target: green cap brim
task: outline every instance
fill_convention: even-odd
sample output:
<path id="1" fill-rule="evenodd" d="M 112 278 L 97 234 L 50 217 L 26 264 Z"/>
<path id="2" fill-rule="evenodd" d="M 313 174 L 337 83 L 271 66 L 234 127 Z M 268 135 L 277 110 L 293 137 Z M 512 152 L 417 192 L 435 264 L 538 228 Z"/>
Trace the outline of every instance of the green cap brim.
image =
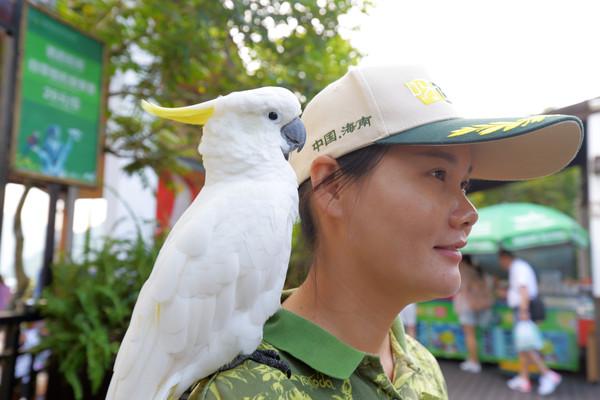
<path id="1" fill-rule="evenodd" d="M 556 172 L 567 166 L 577 153 L 583 141 L 583 125 L 580 119 L 574 116 L 560 115 L 537 115 L 532 117 L 516 118 L 465 119 L 460 118 L 437 121 L 406 130 L 377 141 L 377 143 L 384 144 L 436 145 L 445 146 L 470 144 L 473 150 L 473 167 L 472 178 L 486 180 L 520 180 L 546 176 Z"/>

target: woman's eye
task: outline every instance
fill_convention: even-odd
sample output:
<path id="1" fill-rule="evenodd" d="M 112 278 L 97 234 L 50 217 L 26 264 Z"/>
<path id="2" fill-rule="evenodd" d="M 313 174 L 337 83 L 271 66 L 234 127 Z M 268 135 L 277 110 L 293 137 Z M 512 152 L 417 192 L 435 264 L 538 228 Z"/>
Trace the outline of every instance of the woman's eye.
<path id="1" fill-rule="evenodd" d="M 279 115 L 275 112 L 271 111 L 273 112 L 269 112 L 268 117 L 271 121 L 275 121 L 279 119 Z"/>
<path id="2" fill-rule="evenodd" d="M 433 170 L 431 174 L 437 179 L 442 180 L 440 181 L 445 181 L 446 177 L 447 174 L 445 170 L 438 169 L 440 170 Z"/>

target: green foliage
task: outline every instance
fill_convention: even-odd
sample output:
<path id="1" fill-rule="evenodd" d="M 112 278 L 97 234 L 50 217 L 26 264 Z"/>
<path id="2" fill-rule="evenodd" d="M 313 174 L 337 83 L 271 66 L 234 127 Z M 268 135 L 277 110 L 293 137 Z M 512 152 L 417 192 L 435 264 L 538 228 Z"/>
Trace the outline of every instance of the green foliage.
<path id="1" fill-rule="evenodd" d="M 59 366 L 61 372 L 71 386 L 77 399 L 84 398 L 82 380 L 87 380 L 84 385 L 90 387 L 94 394 L 98 391 L 113 363 L 121 341 L 128 327 L 134 305 L 143 283 L 149 275 L 161 244 L 159 240 L 152 245 L 146 244 L 140 236 L 133 240 L 119 240 L 107 238 L 99 250 L 90 249 L 88 239 L 86 242 L 83 261 L 59 263 L 53 266 L 53 283 L 44 293 L 45 305 L 42 310 L 45 316 L 48 333 L 43 339 L 40 349 L 50 349 Z"/>
<path id="2" fill-rule="evenodd" d="M 582 187 L 581 172 L 580 167 L 572 167 L 558 174 L 534 180 L 512 183 L 495 189 L 473 193 L 468 196 L 477 208 L 480 208 L 504 202 L 529 202 L 549 206 L 565 213 L 577 219 L 578 197 Z"/>
<path id="3" fill-rule="evenodd" d="M 285 86 L 296 92 L 303 101 L 310 98 L 326 85 L 343 74 L 349 66 L 357 62 L 360 55 L 340 33 L 339 18 L 354 8 L 366 13 L 372 0 L 313 0 L 293 1 L 271 0 L 189 0 L 176 2 L 159 0 L 57 0 L 57 11 L 64 19 L 106 41 L 110 63 L 108 74 L 112 78 L 111 95 L 120 99 L 110 110 L 106 146 L 109 152 L 133 158 L 126 170 L 133 173 L 148 165 L 158 171 L 176 168 L 175 156 L 195 156 L 200 134 L 200 128 L 159 120 L 146 124 L 139 105 L 140 99 L 149 99 L 165 106 L 177 106 L 194 104 L 231 92 L 267 85 Z"/>

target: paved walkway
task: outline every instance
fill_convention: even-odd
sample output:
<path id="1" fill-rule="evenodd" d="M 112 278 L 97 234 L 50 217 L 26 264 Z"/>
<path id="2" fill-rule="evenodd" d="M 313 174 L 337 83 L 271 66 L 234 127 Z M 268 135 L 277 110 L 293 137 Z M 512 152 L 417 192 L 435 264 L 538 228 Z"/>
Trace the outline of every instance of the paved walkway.
<path id="1" fill-rule="evenodd" d="M 555 400 L 600 400 L 600 384 L 591 384 L 586 381 L 583 373 L 562 373 L 563 381 L 554 394 L 544 397 L 537 395 L 537 382 L 533 380 L 534 386 L 531 394 L 524 394 L 512 391 L 505 385 L 510 376 L 499 370 L 497 365 L 488 364 L 483 366 L 482 373 L 478 374 L 467 373 L 460 370 L 458 361 L 443 360 L 439 360 L 447 382 L 449 394 L 449 400 L 526 400 L 534 399 Z"/>

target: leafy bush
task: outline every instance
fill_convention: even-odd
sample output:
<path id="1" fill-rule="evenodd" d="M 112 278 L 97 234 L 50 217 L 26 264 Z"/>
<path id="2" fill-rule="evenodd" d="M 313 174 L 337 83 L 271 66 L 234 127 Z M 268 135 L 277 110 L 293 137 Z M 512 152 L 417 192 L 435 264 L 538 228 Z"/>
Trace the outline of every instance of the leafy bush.
<path id="1" fill-rule="evenodd" d="M 62 262 L 53 266 L 53 280 L 51 286 L 44 291 L 45 304 L 42 310 L 45 318 L 48 335 L 42 340 L 41 349 L 50 349 L 61 373 L 71 386 L 76 399 L 83 398 L 84 387 L 90 387 L 93 394 L 97 393 L 112 367 L 121 341 L 128 327 L 134 305 L 141 287 L 149 275 L 161 245 L 161 239 L 149 245 L 139 236 L 134 240 L 121 240 L 106 238 L 100 249 L 94 250 L 89 247 L 89 237 L 86 241 L 82 262 Z"/>

